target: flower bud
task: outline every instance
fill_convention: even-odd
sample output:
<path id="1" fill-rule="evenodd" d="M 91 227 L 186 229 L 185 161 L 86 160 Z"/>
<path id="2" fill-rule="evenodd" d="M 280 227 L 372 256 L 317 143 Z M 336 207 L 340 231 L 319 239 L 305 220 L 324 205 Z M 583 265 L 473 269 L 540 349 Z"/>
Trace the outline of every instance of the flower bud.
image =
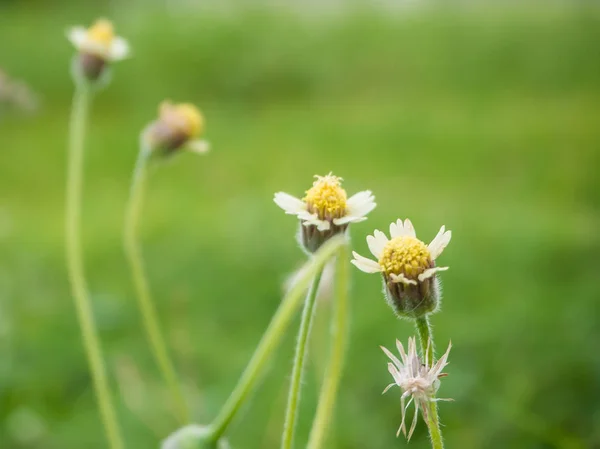
<path id="1" fill-rule="evenodd" d="M 185 149 L 199 153 L 204 153 L 208 151 L 208 143 L 204 140 L 198 138 L 204 132 L 204 118 L 199 110 L 194 105 L 187 103 L 175 104 L 165 101 L 159 106 L 159 118 L 148 126 L 144 132 L 143 140 L 146 146 L 152 151 L 158 152 L 162 155 L 169 155 L 180 149 Z"/>
<path id="2" fill-rule="evenodd" d="M 68 33 L 68 37 L 77 50 L 78 55 L 74 62 L 73 68 L 76 79 L 81 79 L 91 82 L 97 82 L 106 76 L 107 67 L 112 62 L 124 59 L 129 53 L 129 47 L 126 40 L 115 35 L 113 26 L 111 22 L 105 19 L 99 19 L 88 29 L 80 26 L 72 28 Z"/>

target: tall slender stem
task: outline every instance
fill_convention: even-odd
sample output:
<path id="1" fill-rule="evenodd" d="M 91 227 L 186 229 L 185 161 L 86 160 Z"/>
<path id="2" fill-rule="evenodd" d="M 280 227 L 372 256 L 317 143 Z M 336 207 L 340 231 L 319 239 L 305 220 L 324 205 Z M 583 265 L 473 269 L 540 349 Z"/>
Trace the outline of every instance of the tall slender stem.
<path id="1" fill-rule="evenodd" d="M 283 433 L 282 436 L 281 449 L 291 449 L 293 445 L 294 434 L 298 411 L 301 386 L 304 367 L 304 363 L 307 351 L 307 344 L 313 320 L 318 288 L 322 275 L 322 269 L 314 277 L 311 287 L 308 292 L 305 301 L 296 346 L 291 380 L 289 389 Z"/>
<path id="2" fill-rule="evenodd" d="M 346 348 L 348 320 L 349 260 L 347 247 L 342 247 L 338 256 L 336 271 L 336 297 L 335 308 L 332 318 L 332 344 L 330 358 L 324 382 L 322 387 L 317 410 L 309 438 L 307 449 L 320 449 L 323 443 L 326 431 L 332 415 L 343 369 Z"/>
<path id="3" fill-rule="evenodd" d="M 174 366 L 170 358 L 165 340 L 162 334 L 156 310 L 152 300 L 149 285 L 143 264 L 143 259 L 137 235 L 138 223 L 141 213 L 145 188 L 146 172 L 146 164 L 148 153 L 144 145 L 142 136 L 142 143 L 132 178 L 129 201 L 127 209 L 125 222 L 124 243 L 125 250 L 130 266 L 135 286 L 138 305 L 142 315 L 143 323 L 153 356 L 169 389 L 172 399 L 173 405 L 179 421 L 183 425 L 189 422 L 188 408 L 178 380 Z"/>
<path id="4" fill-rule="evenodd" d="M 109 445 L 111 449 L 120 449 L 124 447 L 115 409 L 113 404 L 92 308 L 84 273 L 80 238 L 81 204 L 83 181 L 84 141 L 86 124 L 91 94 L 88 87 L 78 82 L 75 90 L 70 121 L 68 165 L 66 195 L 66 213 L 65 220 L 66 242 L 66 256 L 68 275 L 83 341 L 93 382 L 96 398 Z"/>
<path id="5" fill-rule="evenodd" d="M 426 363 L 430 368 L 435 360 L 433 339 L 431 327 L 429 321 L 428 316 L 424 316 L 416 319 L 416 325 L 420 340 L 422 355 L 423 358 L 427 357 Z M 430 401 L 428 405 L 428 409 L 426 413 L 424 413 L 429 431 L 432 447 L 432 449 L 443 449 L 443 440 L 439 420 L 437 405 L 436 401 Z"/>
<path id="6" fill-rule="evenodd" d="M 305 264 L 302 270 L 302 275 L 287 294 L 281 303 L 257 347 L 247 367 L 230 396 L 213 422 L 210 426 L 211 440 L 214 443 L 222 436 L 253 388 L 270 355 L 278 345 L 294 314 L 298 308 L 303 294 L 311 280 L 322 270 L 325 264 L 345 243 L 345 239 L 340 236 L 331 239 Z"/>

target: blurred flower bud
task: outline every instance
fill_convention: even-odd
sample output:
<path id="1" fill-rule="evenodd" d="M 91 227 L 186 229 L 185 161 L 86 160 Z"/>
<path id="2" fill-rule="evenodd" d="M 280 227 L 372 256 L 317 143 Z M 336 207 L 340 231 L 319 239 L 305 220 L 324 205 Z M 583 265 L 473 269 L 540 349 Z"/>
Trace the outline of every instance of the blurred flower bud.
<path id="1" fill-rule="evenodd" d="M 437 235 L 429 245 L 416 238 L 416 234 L 412 223 L 407 219 L 403 223 L 401 219 L 390 225 L 390 232 L 391 240 L 382 232 L 378 230 L 366 238 L 369 248 L 378 261 L 371 260 L 354 252 L 353 264 L 362 271 L 369 273 L 381 272 L 383 276 L 385 296 L 388 302 L 398 316 L 410 318 L 418 318 L 435 311 L 439 308 L 441 296 L 440 286 L 437 273 L 448 269 L 448 267 L 436 267 L 435 261 L 449 242 L 451 238 L 451 232 L 442 227 Z"/>
<path id="2" fill-rule="evenodd" d="M 187 103 L 173 104 L 168 101 L 164 101 L 159 108 L 159 118 L 153 122 L 145 129 L 143 137 L 144 143 L 149 150 L 158 152 L 163 155 L 169 155 L 180 149 L 184 149 L 199 153 L 206 153 L 209 148 L 209 144 L 204 140 L 198 138 L 204 132 L 204 118 L 198 108 L 191 104 Z"/>
<path id="3" fill-rule="evenodd" d="M 98 19 L 91 27 L 87 29 L 81 26 L 73 27 L 67 34 L 68 38 L 78 51 L 78 55 L 74 62 L 73 70 L 75 76 L 79 79 L 83 78 L 88 81 L 93 82 L 100 80 L 105 73 L 108 64 L 115 61 L 121 60 L 127 57 L 129 53 L 129 46 L 126 40 L 115 35 L 113 26 L 111 22 L 105 19 Z"/>
<path id="4" fill-rule="evenodd" d="M 182 428 L 172 434 L 162 442 L 161 449 L 230 449 L 228 442 L 224 439 L 214 442 L 210 441 L 210 432 L 208 427 L 193 424 Z"/>

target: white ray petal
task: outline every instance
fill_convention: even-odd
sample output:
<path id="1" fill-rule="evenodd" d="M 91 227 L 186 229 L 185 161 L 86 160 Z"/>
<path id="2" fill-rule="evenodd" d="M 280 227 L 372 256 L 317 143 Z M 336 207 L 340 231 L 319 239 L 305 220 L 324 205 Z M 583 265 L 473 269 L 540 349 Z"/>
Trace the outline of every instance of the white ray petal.
<path id="1" fill-rule="evenodd" d="M 109 53 L 109 60 L 116 61 L 124 59 L 128 57 L 130 53 L 130 48 L 128 42 L 124 39 L 120 37 L 115 37 L 112 41 L 110 46 Z"/>
<path id="2" fill-rule="evenodd" d="M 405 275 L 401 273 L 397 275 L 393 273 L 390 274 L 390 279 L 391 279 L 393 283 L 402 283 L 406 285 L 417 285 L 417 281 L 409 279 L 404 276 Z"/>
<path id="3" fill-rule="evenodd" d="M 404 222 L 404 235 L 405 235 L 416 238 L 416 233 L 414 227 L 412 223 L 408 218 Z"/>
<path id="4" fill-rule="evenodd" d="M 401 368 L 403 365 L 397 357 L 386 348 L 382 346 L 380 346 L 380 347 L 387 356 L 387 357 L 391 359 L 398 368 Z"/>
<path id="5" fill-rule="evenodd" d="M 189 151 L 199 154 L 205 154 L 210 151 L 210 146 L 209 142 L 203 139 L 194 139 L 186 143 L 185 148 Z"/>
<path id="6" fill-rule="evenodd" d="M 356 223 L 364 221 L 368 218 L 367 217 L 361 216 L 352 215 L 348 215 L 340 218 L 335 218 L 333 221 L 334 225 L 341 226 L 348 223 Z"/>
<path id="7" fill-rule="evenodd" d="M 353 251 L 354 258 L 351 262 L 359 269 L 364 272 L 369 273 L 374 273 L 381 272 L 381 268 L 379 264 L 372 260 L 360 255 Z"/>
<path id="8" fill-rule="evenodd" d="M 389 230 L 390 230 L 390 237 L 393 238 L 398 237 L 403 235 L 403 223 L 401 219 L 399 219 L 395 222 L 391 222 Z"/>
<path id="9" fill-rule="evenodd" d="M 445 271 L 449 269 L 449 267 L 435 267 L 426 270 L 418 276 L 419 281 L 422 282 L 429 278 L 433 276 L 438 272 Z"/>
<path id="10" fill-rule="evenodd" d="M 302 212 L 306 212 L 306 205 L 303 201 L 284 192 L 277 192 L 274 196 L 274 202 L 288 214 L 292 214 L 297 215 Z"/>
<path id="11" fill-rule="evenodd" d="M 381 257 L 383 250 L 385 246 L 389 241 L 385 234 L 379 230 L 375 230 L 373 236 L 369 235 L 366 240 L 370 250 L 373 255 L 378 259 Z"/>
<path id="12" fill-rule="evenodd" d="M 372 211 L 376 207 L 376 203 L 374 201 L 374 197 L 370 191 L 364 191 L 356 194 L 349 198 L 347 202 L 347 210 L 349 215 L 363 217 Z"/>
<path id="13" fill-rule="evenodd" d="M 432 259 L 435 260 L 443 251 L 450 241 L 452 235 L 451 231 L 445 231 L 445 226 L 442 226 L 440 230 L 436 236 L 428 246 Z"/>
<path id="14" fill-rule="evenodd" d="M 84 27 L 80 26 L 70 28 L 67 32 L 67 37 L 72 44 L 79 50 L 85 43 L 87 39 L 87 31 Z"/>

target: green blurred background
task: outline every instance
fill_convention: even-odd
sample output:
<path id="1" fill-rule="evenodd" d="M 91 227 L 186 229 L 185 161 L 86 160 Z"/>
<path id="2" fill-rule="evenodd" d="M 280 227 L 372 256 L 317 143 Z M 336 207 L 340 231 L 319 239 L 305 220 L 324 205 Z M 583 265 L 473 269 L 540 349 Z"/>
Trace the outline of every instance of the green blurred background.
<path id="1" fill-rule="evenodd" d="M 166 98 L 197 103 L 205 113 L 213 151 L 203 158 L 185 154 L 153 169 L 142 227 L 147 267 L 163 324 L 198 423 L 208 423 L 230 392 L 280 300 L 284 280 L 304 259 L 294 240 L 296 222 L 271 202 L 275 190 L 301 195 L 315 175 L 331 172 L 344 177 L 348 193 L 371 188 L 379 205 L 366 222 L 352 226 L 354 248 L 367 255 L 365 236 L 399 217 L 411 217 L 422 240 L 429 241 L 443 223 L 453 231 L 453 239 L 440 261 L 452 268 L 444 275 L 444 310 L 433 317 L 439 348 L 452 341 L 451 363 L 439 394 L 457 401 L 440 405 L 447 448 L 600 448 L 600 258 L 600 10 L 590 2 L 487 4 L 388 4 L 208 2 L 36 2 L 0 1 L 0 69 L 27 83 L 40 99 L 36 112 L 25 113 L 6 106 L 0 118 L 0 448 L 106 448 L 65 274 L 63 222 L 66 132 L 72 89 L 68 66 L 74 52 L 63 35 L 68 25 L 88 24 L 99 15 L 114 19 L 118 33 L 129 39 L 135 56 L 115 67 L 112 85 L 95 100 L 87 145 L 84 223 L 85 260 L 95 311 L 129 448 L 153 448 L 175 428 L 166 393 L 146 345 L 121 244 L 123 216 L 139 130 L 155 117 L 157 104 Z M 399 391 L 380 396 L 390 379 L 379 346 L 412 336 L 411 323 L 397 320 L 382 299 L 380 280 L 353 269 L 351 344 L 334 424 L 326 448 L 407 448 L 406 440 L 394 437 L 400 418 Z M 234 448 L 278 448 L 291 364 L 296 322 L 255 396 L 229 434 Z M 305 382 L 297 447 L 304 447 L 327 354 L 329 302 L 325 296 L 320 304 Z M 428 448 L 427 430 L 421 422 L 409 447 Z"/>

